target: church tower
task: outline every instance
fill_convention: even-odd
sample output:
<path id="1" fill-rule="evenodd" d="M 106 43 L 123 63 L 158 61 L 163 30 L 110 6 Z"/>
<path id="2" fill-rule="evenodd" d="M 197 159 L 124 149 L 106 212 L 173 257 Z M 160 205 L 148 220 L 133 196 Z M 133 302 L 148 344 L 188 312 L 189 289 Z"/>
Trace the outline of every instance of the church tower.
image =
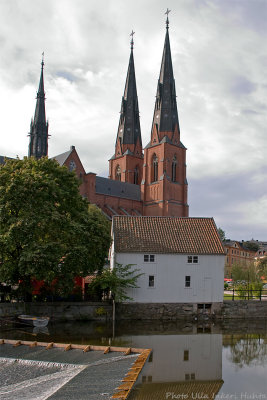
<path id="1" fill-rule="evenodd" d="M 41 72 L 38 93 L 37 91 L 37 96 L 35 112 L 34 119 L 31 120 L 30 131 L 29 135 L 30 139 L 28 155 L 30 157 L 32 156 L 38 159 L 48 155 L 48 122 L 46 121 L 45 104 L 44 80 L 43 75 L 44 61 L 42 57 L 41 68 Z"/>
<path id="2" fill-rule="evenodd" d="M 109 161 L 109 178 L 111 179 L 140 185 L 142 178 L 143 158 L 141 132 L 140 125 L 138 101 L 136 84 L 133 49 L 133 37 L 134 33 L 132 30 L 131 49 L 124 94 L 122 98 L 120 117 L 117 135 L 115 147 L 115 153 Z"/>
<path id="3" fill-rule="evenodd" d="M 167 8 L 166 33 L 160 72 L 157 88 L 153 120 L 151 134 L 151 139 L 144 151 L 144 160 L 143 179 L 141 187 L 143 203 L 143 215 L 160 216 L 179 216 L 184 217 L 188 216 L 187 191 L 186 168 L 186 149 L 180 140 L 180 131 L 177 107 L 175 83 L 173 72 L 169 33 L 169 22 L 168 15 L 170 11 Z"/>

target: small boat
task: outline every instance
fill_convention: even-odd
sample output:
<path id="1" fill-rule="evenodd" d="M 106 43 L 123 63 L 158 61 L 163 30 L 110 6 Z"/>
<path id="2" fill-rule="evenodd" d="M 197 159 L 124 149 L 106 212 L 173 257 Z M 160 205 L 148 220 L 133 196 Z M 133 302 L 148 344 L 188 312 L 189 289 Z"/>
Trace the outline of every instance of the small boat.
<path id="1" fill-rule="evenodd" d="M 28 315 L 19 315 L 18 318 L 19 322 L 24 324 L 27 325 L 38 327 L 43 327 L 47 326 L 48 323 L 50 318 L 48 317 L 40 317 Z"/>

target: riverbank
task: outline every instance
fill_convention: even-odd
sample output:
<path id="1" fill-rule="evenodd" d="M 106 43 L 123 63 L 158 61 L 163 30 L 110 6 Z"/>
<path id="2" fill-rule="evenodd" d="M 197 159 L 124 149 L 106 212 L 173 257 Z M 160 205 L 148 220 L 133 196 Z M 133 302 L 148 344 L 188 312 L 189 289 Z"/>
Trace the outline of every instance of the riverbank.
<path id="1" fill-rule="evenodd" d="M 144 303 L 124 303 L 116 305 L 116 319 L 121 321 L 134 320 L 155 320 L 159 321 L 194 320 L 210 319 L 215 320 L 247 319 L 251 318 L 256 319 L 267 319 L 267 301 L 251 300 L 240 300 L 236 301 L 226 300 L 222 303 L 214 303 L 211 305 L 205 304 L 177 303 L 154 303 L 150 304 Z M 112 306 L 110 303 L 74 302 L 56 302 L 54 303 L 0 303 L 0 320 L 7 318 L 14 317 L 20 314 L 27 314 L 39 316 L 49 316 L 52 321 L 103 321 L 112 319 Z"/>

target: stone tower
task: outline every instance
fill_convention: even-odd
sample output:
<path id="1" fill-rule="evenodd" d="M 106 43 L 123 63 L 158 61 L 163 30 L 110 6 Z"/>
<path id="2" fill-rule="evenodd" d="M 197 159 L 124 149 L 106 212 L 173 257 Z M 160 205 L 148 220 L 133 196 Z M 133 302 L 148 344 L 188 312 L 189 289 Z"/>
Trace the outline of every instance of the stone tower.
<path id="1" fill-rule="evenodd" d="M 168 15 L 169 11 L 167 9 L 166 32 L 161 67 L 158 81 L 150 141 L 144 151 L 144 158 L 143 179 L 141 187 L 143 204 L 143 215 L 160 216 L 188 216 L 187 191 L 186 166 L 186 149 L 180 140 L 180 131 L 177 107 L 175 83 L 173 72 L 169 33 L 169 22 Z"/>
<path id="2" fill-rule="evenodd" d="M 115 153 L 109 161 L 109 178 L 111 179 L 140 185 L 142 178 L 143 158 L 141 132 L 140 125 L 138 99 L 137 94 L 135 72 L 133 50 L 133 36 L 134 32 L 132 32 L 131 49 L 125 87 L 121 105 L 120 117 L 116 141 L 115 148 Z"/>

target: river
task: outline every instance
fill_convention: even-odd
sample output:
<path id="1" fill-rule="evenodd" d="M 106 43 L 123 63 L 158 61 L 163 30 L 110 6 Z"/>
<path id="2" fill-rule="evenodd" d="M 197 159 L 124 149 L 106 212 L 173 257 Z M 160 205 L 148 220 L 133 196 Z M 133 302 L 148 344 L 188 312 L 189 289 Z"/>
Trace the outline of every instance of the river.
<path id="1" fill-rule="evenodd" d="M 177 323 L 144 322 L 118 323 L 114 329 L 110 323 L 83 322 L 51 323 L 41 331 L 35 328 L 1 326 L 0 331 L 0 337 L 8 339 L 87 344 L 96 344 L 120 346 L 149 348 L 153 350 L 149 359 L 138 378 L 135 388 L 130 397 L 131 400 L 155 400 L 160 399 L 179 400 L 267 400 L 267 321 L 233 321 L 228 324 L 217 324 L 206 322 L 202 324 L 186 323 L 181 322 Z"/>

